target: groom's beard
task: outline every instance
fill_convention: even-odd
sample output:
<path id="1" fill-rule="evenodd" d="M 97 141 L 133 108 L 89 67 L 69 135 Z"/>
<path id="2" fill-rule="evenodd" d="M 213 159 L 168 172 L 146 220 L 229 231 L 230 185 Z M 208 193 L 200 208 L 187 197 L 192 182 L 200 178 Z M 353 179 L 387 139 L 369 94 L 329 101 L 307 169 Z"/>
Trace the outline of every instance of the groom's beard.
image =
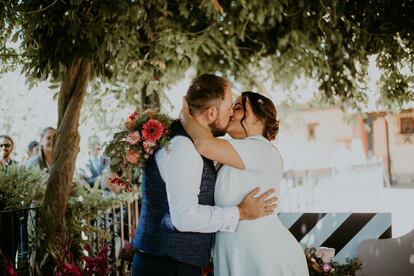
<path id="1" fill-rule="evenodd" d="M 224 136 L 226 133 L 227 126 L 223 128 L 218 126 L 218 120 L 216 120 L 209 125 L 209 126 L 212 133 L 214 137 L 217 137 Z"/>

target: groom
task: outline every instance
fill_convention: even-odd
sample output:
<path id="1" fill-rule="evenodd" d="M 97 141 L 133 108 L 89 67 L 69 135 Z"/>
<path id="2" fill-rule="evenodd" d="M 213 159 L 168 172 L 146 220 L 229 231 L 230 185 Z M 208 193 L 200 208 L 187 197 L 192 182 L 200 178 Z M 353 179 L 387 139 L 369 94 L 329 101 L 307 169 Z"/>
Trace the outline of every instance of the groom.
<path id="1" fill-rule="evenodd" d="M 201 276 L 201 267 L 207 267 L 215 231 L 234 232 L 239 220 L 251 220 L 273 213 L 275 198 L 265 200 L 275 191 L 271 189 L 257 198 L 258 188 L 248 193 L 238 206 L 226 207 L 214 206 L 214 190 L 216 178 L 214 163 L 200 155 L 179 121 L 175 121 L 171 127 L 172 138 L 168 147 L 158 150 L 148 161 L 143 171 L 142 178 L 142 209 L 138 228 L 133 243 L 135 253 L 132 268 L 133 275 L 142 276 L 151 275 L 174 276 Z M 224 135 L 226 127 L 232 114 L 232 97 L 229 82 L 221 77 L 209 74 L 204 74 L 196 78 L 188 89 L 186 97 L 191 111 L 196 120 L 216 136 Z"/>

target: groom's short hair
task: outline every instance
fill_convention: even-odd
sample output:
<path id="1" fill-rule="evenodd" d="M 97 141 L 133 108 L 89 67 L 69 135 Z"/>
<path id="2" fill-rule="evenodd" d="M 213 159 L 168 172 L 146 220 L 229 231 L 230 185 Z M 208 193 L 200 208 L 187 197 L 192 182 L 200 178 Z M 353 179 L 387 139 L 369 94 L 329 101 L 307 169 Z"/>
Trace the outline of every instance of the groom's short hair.
<path id="1" fill-rule="evenodd" d="M 225 96 L 225 90 L 229 83 L 226 79 L 212 74 L 204 74 L 195 78 L 190 86 L 187 91 L 186 98 L 190 108 L 190 110 L 193 114 L 196 113 L 200 114 L 210 107 L 219 104 L 224 100 Z"/>

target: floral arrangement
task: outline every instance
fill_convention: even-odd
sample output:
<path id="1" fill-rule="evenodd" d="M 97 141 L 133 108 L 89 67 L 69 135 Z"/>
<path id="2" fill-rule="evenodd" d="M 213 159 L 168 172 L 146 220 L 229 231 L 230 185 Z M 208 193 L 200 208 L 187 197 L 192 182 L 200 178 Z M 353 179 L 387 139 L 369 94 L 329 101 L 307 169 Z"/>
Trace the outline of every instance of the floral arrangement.
<path id="1" fill-rule="evenodd" d="M 141 113 L 134 111 L 127 119 L 121 130 L 113 135 L 113 140 L 107 144 L 105 151 L 105 155 L 111 158 L 110 169 L 118 175 L 109 179 L 111 183 L 125 188 L 125 191 L 130 191 L 133 184 L 132 180 L 137 178 L 141 170 L 149 158 L 158 148 L 166 146 L 169 140 L 169 128 L 173 120 L 166 115 L 155 111 L 151 109 L 149 109 Z"/>
<path id="2" fill-rule="evenodd" d="M 305 249 L 305 253 L 307 261 L 310 276 L 327 276 L 325 275 L 334 276 L 353 276 L 362 266 L 361 261 L 356 258 L 351 259 L 347 258 L 345 264 L 340 264 L 330 259 L 326 260 L 325 258 L 320 257 L 317 253 L 317 249 L 313 247 Z"/>

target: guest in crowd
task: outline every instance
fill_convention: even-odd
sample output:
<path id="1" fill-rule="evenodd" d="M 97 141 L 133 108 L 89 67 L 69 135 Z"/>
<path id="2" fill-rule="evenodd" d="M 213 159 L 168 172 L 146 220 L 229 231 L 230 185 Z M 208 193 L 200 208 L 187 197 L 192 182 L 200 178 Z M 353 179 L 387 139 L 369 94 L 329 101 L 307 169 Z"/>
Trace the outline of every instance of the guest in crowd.
<path id="1" fill-rule="evenodd" d="M 13 151 L 14 147 L 14 143 L 11 137 L 7 135 L 0 135 L 0 164 L 8 166 L 13 164 L 17 164 L 17 161 L 11 159 L 11 155 Z"/>
<path id="2" fill-rule="evenodd" d="M 28 144 L 27 150 L 22 160 L 22 162 L 23 164 L 32 157 L 37 155 L 39 154 L 40 146 L 38 141 L 34 140 Z"/>
<path id="3" fill-rule="evenodd" d="M 18 246 L 19 221 L 16 212 L 11 211 L 7 213 L 0 213 L 0 249 L 7 258 L 14 264 Z M 17 164 L 18 162 L 10 158 L 14 147 L 14 143 L 11 137 L 7 135 L 0 135 L 0 166 L 5 166 L 7 167 L 13 164 Z M 4 202 L 0 200 L 0 211 L 4 211 Z"/>
<path id="4" fill-rule="evenodd" d="M 101 143 L 99 137 L 95 135 L 93 135 L 88 138 L 88 148 L 89 158 L 84 169 L 80 169 L 81 173 L 81 177 L 92 187 L 94 186 L 96 181 L 97 181 L 98 177 L 102 176 L 109 164 L 109 160 L 101 154 Z M 105 186 L 100 188 L 106 188 Z"/>
<path id="5" fill-rule="evenodd" d="M 25 164 L 27 168 L 31 168 L 36 167 L 43 171 L 50 172 L 50 169 L 53 163 L 52 152 L 54 140 L 54 137 L 56 133 L 56 129 L 52 127 L 47 127 L 42 131 L 40 139 L 40 149 L 38 154 L 30 158 Z"/>

